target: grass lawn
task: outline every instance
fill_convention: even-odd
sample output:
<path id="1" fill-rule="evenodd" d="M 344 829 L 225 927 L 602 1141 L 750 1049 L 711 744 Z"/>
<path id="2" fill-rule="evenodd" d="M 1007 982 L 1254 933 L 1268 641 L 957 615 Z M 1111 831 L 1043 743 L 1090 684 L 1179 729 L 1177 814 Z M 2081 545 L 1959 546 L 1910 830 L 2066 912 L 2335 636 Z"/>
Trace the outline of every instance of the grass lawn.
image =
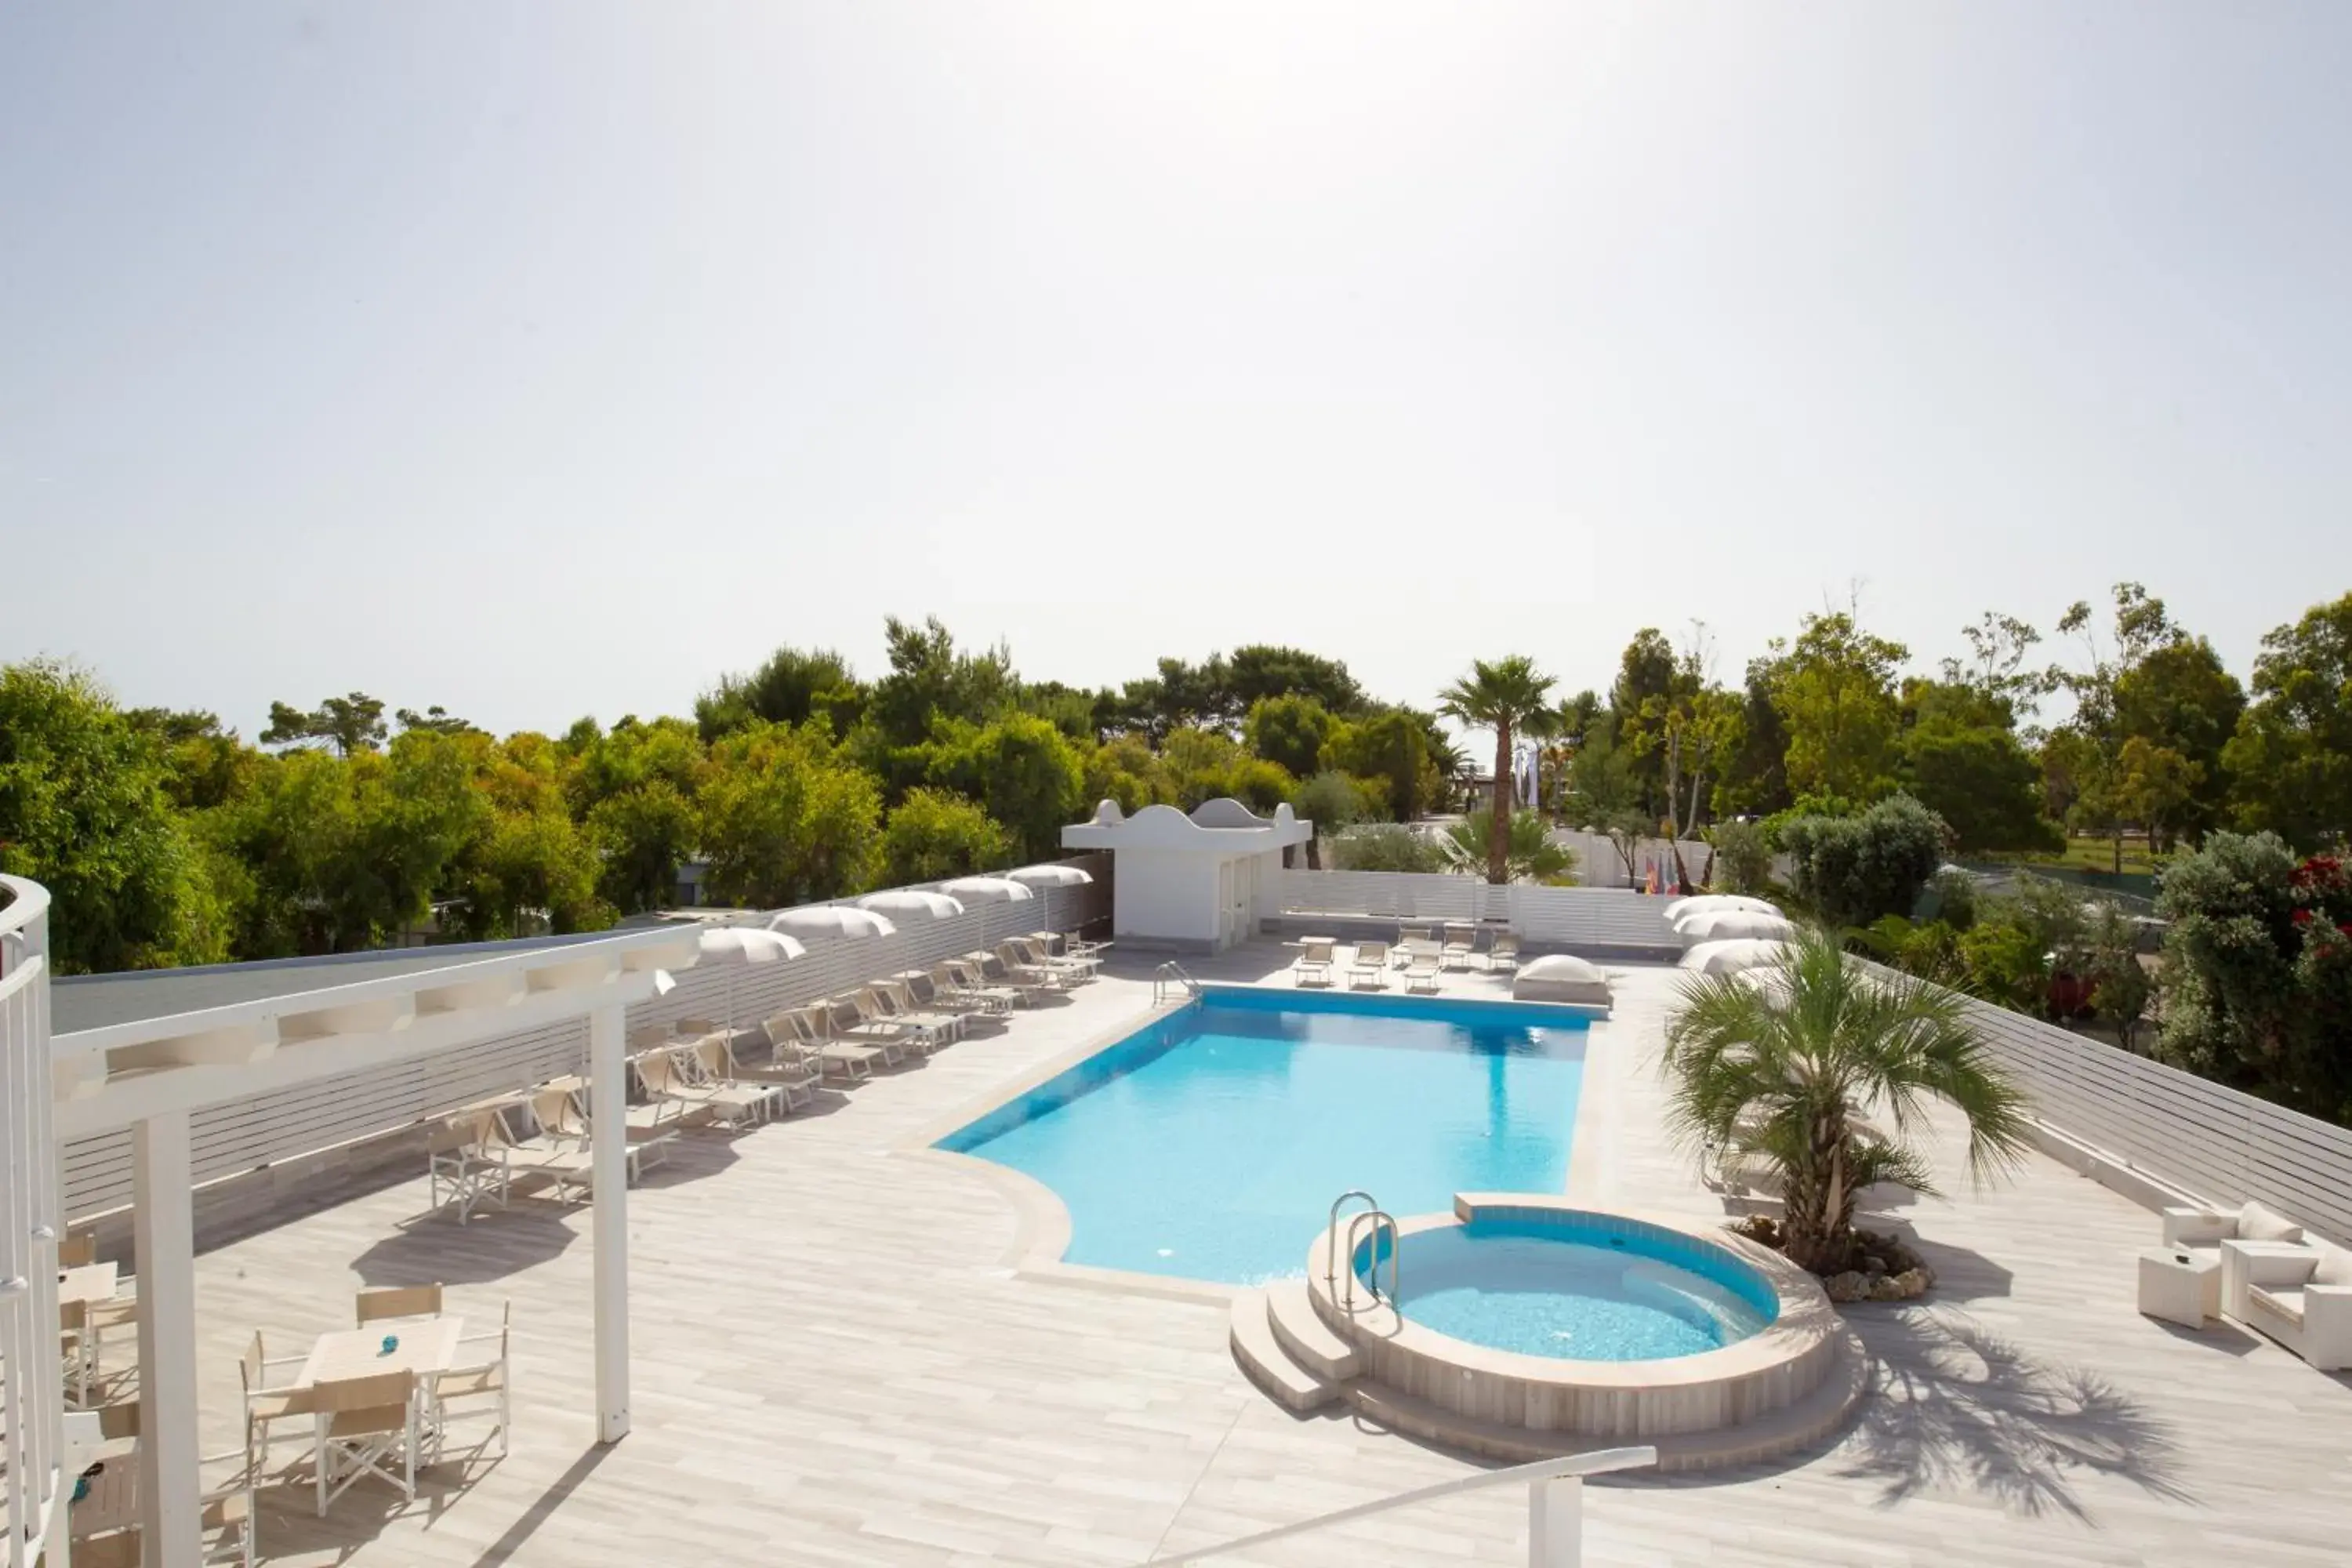
<path id="1" fill-rule="evenodd" d="M 2027 865 L 2053 865 L 2096 871 L 2112 871 L 2116 868 L 2114 842 L 2106 838 L 2070 837 L 2065 849 L 2061 854 L 2016 857 L 2017 863 Z M 2145 839 L 2125 838 L 2122 848 L 2121 869 L 2127 874 L 2150 874 L 2158 862 L 2149 855 Z"/>

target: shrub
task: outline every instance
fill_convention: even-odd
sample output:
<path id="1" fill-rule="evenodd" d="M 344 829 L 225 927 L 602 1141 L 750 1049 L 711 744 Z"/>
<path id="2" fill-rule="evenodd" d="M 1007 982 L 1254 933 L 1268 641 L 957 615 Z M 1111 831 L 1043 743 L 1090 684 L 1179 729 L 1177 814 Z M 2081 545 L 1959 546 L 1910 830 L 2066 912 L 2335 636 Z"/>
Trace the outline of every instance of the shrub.
<path id="1" fill-rule="evenodd" d="M 1781 842 L 1793 859 L 1796 891 L 1834 926 L 1865 926 L 1885 914 L 1909 915 L 1941 858 L 1945 830 L 1941 820 L 1912 798 L 1898 794 L 1851 816 L 1801 816 L 1780 825 Z"/>
<path id="2" fill-rule="evenodd" d="M 1752 896 L 1761 894 L 1769 887 L 1771 867 L 1771 850 L 1762 827 L 1755 823 L 1733 821 L 1717 824 L 1712 831 L 1715 852 L 1715 878 L 1732 893 Z"/>
<path id="3" fill-rule="evenodd" d="M 1509 823 L 1506 867 L 1509 881 L 1549 882 L 1569 877 L 1576 866 L 1575 852 L 1550 840 L 1549 831 L 1540 816 L 1530 811 L 1515 812 Z M 1455 870 L 1486 875 L 1492 808 L 1482 806 L 1449 827 L 1440 847 Z"/>
<path id="4" fill-rule="evenodd" d="M 1444 853 L 1433 840 L 1402 825 L 1380 824 L 1355 826 L 1335 838 L 1331 848 L 1335 866 L 1339 869 L 1402 872 L 1436 872 L 1447 868 Z"/>

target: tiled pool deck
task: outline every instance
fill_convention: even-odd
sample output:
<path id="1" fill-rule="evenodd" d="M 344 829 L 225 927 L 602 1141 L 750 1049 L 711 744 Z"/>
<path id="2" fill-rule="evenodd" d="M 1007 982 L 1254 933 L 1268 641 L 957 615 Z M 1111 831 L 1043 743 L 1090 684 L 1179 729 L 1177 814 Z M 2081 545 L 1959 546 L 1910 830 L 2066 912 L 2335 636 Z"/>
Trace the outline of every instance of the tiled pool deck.
<path id="1" fill-rule="evenodd" d="M 1123 1032 L 1150 1007 L 1149 965 L 1140 963 L 810 1114 L 736 1138 L 698 1134 L 630 1197 L 635 1429 L 610 1450 L 591 1443 L 589 1214 L 525 1202 L 465 1226 L 425 1217 L 422 1178 L 213 1251 L 197 1263 L 207 1451 L 236 1445 L 236 1356 L 257 1326 L 280 1355 L 347 1321 L 356 1287 L 440 1279 L 476 1329 L 515 1301 L 518 1436 L 509 1459 L 442 1474 L 415 1505 L 362 1485 L 319 1521 L 305 1489 L 263 1494 L 261 1552 L 271 1563 L 489 1564 L 1128 1564 L 1465 1473 L 1466 1462 L 1337 1416 L 1294 1419 L 1249 1386 L 1230 1358 L 1222 1306 L 1014 1274 L 1017 1211 L 1005 1188 L 949 1161 L 898 1152 L 910 1139 L 1088 1042 Z M 2155 1216 L 2039 1155 L 2008 1186 L 1905 1207 L 1942 1280 L 1930 1306 L 1856 1310 L 1878 1373 L 1848 1433 L 1826 1452 L 1759 1469 L 1605 1486 L 1587 1502 L 1590 1564 L 2335 1564 L 2352 1559 L 2352 1379 L 2323 1374 L 2234 1328 L 2174 1331 L 2133 1312 L 2134 1253 L 2154 1240 Z M 1722 1210 L 1660 1136 L 1654 1053 L 1672 971 L 1622 971 L 1616 1018 L 1593 1029 L 1570 1192 L 1590 1200 L 1719 1219 Z M 1507 1488 L 1303 1539 L 1235 1563 L 1343 1565 L 1525 1563 L 1523 1494 Z M 1193 968 L 1205 978 L 1277 977 L 1291 953 L 1268 942 Z M 1474 973 L 1448 987 L 1485 994 L 1497 984 Z"/>

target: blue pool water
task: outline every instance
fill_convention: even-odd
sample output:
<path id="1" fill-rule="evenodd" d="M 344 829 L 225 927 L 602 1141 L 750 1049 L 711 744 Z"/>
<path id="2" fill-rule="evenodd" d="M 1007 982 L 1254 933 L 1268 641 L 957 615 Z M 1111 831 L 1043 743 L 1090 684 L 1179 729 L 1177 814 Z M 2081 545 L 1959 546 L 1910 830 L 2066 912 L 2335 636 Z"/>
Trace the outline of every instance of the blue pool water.
<path id="1" fill-rule="evenodd" d="M 1683 1356 L 1718 1349 L 1758 1332 L 1777 1315 L 1778 1299 L 1768 1279 L 1722 1251 L 1685 1241 L 1664 1244 L 1572 1225 L 1481 1221 L 1412 1234 L 1401 1242 L 1397 1274 L 1400 1305 L 1407 1319 L 1468 1342 L 1538 1356 L 1595 1361 L 1626 1361 Z"/>
<path id="2" fill-rule="evenodd" d="M 1244 1285 L 1299 1274 L 1335 1196 L 1353 1187 L 1370 1191 L 1396 1215 L 1448 1210 L 1457 1191 L 1562 1191 L 1578 1100 L 1587 1021 L 1563 1009 L 1502 1004 L 1213 988 L 1202 1001 L 1150 1026 L 940 1141 L 938 1147 L 976 1155 L 1027 1173 L 1057 1192 L 1072 1216 L 1067 1262 Z"/>

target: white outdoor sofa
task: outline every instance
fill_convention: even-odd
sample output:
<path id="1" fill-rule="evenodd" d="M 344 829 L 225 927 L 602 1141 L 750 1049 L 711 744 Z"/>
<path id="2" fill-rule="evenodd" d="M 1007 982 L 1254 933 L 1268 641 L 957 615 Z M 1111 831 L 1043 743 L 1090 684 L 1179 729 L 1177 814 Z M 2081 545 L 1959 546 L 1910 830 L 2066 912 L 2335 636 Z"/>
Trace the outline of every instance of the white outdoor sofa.
<path id="1" fill-rule="evenodd" d="M 2275 1341 L 2323 1372 L 2352 1367 L 2352 1251 L 2305 1234 L 2298 1225 L 2252 1201 L 2234 1212 L 2168 1207 L 2164 1212 L 2164 1240 L 2168 1247 L 2219 1248 L 2222 1313 Z"/>

